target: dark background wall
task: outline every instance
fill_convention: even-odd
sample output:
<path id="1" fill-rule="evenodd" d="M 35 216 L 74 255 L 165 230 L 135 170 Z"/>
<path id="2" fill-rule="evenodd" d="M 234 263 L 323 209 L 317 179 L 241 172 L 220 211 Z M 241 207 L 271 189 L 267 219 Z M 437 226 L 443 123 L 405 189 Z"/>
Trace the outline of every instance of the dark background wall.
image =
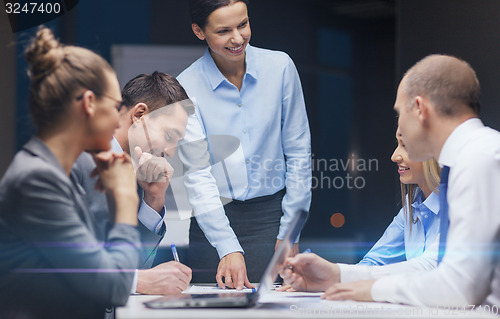
<path id="1" fill-rule="evenodd" d="M 0 147 L 2 154 L 0 157 L 0 175 L 3 175 L 3 172 L 9 163 L 14 153 L 15 147 L 15 129 L 14 124 L 15 122 L 16 98 L 15 94 L 16 90 L 16 66 L 15 62 L 16 50 L 15 36 L 11 31 L 6 13 L 2 10 L 0 13 L 0 92 L 1 104 L 0 108 L 1 112 L 0 121 Z"/>
<path id="2" fill-rule="evenodd" d="M 443 0 L 436 1 L 428 0 L 420 1 L 403 1 L 399 3 L 398 25 L 399 75 L 421 57 L 431 53 L 444 53 L 457 56 L 469 62 L 476 72 L 481 84 L 482 92 L 482 117 L 485 124 L 500 130 L 500 108 L 498 107 L 500 90 L 500 1 L 492 0 L 467 0 L 463 1 Z"/>
<path id="3" fill-rule="evenodd" d="M 252 45 L 287 52 L 296 64 L 302 81 L 312 135 L 312 147 L 315 165 L 313 199 L 310 218 L 303 232 L 302 241 L 315 246 L 317 252 L 331 259 L 354 262 L 365 253 L 390 222 L 400 207 L 398 179 L 395 165 L 389 160 L 395 145 L 396 120 L 392 107 L 398 82 L 403 72 L 418 60 L 430 53 L 449 53 L 464 58 L 476 69 L 483 88 L 483 116 L 486 123 L 500 129 L 500 112 L 496 105 L 499 95 L 500 65 L 497 61 L 500 48 L 500 20 L 500 1 L 494 0 L 272 0 L 252 0 L 249 9 L 252 32 Z M 192 33 L 187 12 L 187 1 L 173 0 L 80 0 L 79 4 L 65 16 L 47 24 L 54 29 L 63 42 L 81 45 L 96 51 L 109 60 L 111 44 L 166 44 L 183 45 L 202 44 Z M 17 52 L 5 58 L 17 65 L 14 73 L 1 71 L 2 82 L 14 83 L 12 90 L 6 90 L 3 109 L 15 114 L 16 122 L 0 128 L 7 141 L 0 140 L 4 151 L 1 163 L 8 163 L 14 151 L 22 145 L 33 132 L 29 124 L 27 104 L 28 80 L 24 72 L 26 65 L 22 56 L 22 50 L 28 38 L 34 34 L 34 29 L 14 34 L 2 31 L 0 44 L 9 43 L 17 48 Z M 344 163 L 348 160 L 367 164 L 372 162 L 372 167 L 358 167 L 337 170 L 320 165 L 325 162 Z M 335 229 L 330 223 L 330 218 L 335 212 L 345 215 L 345 225 Z M 5 165 L 0 168 L 0 174 L 5 170 Z M 355 177 L 359 187 L 353 185 Z M 6 47 L 2 49 L 2 61 Z"/>

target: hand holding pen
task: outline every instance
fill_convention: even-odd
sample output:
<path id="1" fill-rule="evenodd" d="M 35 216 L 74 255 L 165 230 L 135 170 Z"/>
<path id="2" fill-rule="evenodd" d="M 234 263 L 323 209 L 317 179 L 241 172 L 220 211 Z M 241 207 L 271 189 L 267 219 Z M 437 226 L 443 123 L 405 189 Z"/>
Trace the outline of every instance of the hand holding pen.
<path id="1" fill-rule="evenodd" d="M 278 292 L 295 292 L 296 290 L 290 285 L 284 283 L 281 285 L 276 286 L 278 287 L 274 287 L 274 290 Z M 281 270 L 284 271 L 292 268 L 290 264 L 286 262 L 286 266 Z M 309 248 L 302 252 L 303 254 L 312 252 L 311 251 Z M 290 257 L 293 257 L 297 255 L 298 254 L 292 254 L 294 255 Z"/>
<path id="2" fill-rule="evenodd" d="M 313 253 L 303 253 L 287 259 L 286 263 L 287 265 L 280 273 L 280 275 L 283 279 L 285 284 L 290 286 L 297 291 L 312 291 L 316 292 L 325 290 L 332 285 L 340 281 L 340 271 L 338 265 L 330 262 Z"/>

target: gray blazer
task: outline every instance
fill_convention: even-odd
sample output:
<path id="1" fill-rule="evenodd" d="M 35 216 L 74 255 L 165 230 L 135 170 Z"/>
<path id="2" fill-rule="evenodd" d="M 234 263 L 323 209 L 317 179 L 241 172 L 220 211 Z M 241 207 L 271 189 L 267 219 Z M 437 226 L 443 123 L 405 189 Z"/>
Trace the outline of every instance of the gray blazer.
<path id="1" fill-rule="evenodd" d="M 112 227 L 107 235 L 105 244 L 97 240 L 93 217 L 88 211 L 85 203 L 83 190 L 72 177 L 68 177 L 53 154 L 39 138 L 33 137 L 16 155 L 0 183 L 0 317 L 53 318 L 87 318 L 104 317 L 104 307 L 115 305 L 124 305 L 128 298 L 132 284 L 135 269 L 138 264 L 139 234 L 135 227 L 123 224 L 117 224 Z"/>
<path id="2" fill-rule="evenodd" d="M 105 194 L 95 190 L 95 185 L 97 178 L 91 178 L 90 175 L 96 166 L 90 154 L 86 153 L 82 153 L 77 160 L 72 169 L 72 173 L 78 182 L 86 192 L 89 210 L 95 219 L 98 238 L 104 238 L 109 229 L 110 223 L 110 215 Z M 151 268 L 159 245 L 166 232 L 166 225 L 163 223 L 159 234 L 152 232 L 139 221 L 138 228 L 141 239 L 141 246 L 139 268 Z M 124 152 L 118 148 L 112 143 L 112 151 L 119 152 Z M 139 196 L 142 201 L 143 195 L 143 190 L 138 186 Z"/>

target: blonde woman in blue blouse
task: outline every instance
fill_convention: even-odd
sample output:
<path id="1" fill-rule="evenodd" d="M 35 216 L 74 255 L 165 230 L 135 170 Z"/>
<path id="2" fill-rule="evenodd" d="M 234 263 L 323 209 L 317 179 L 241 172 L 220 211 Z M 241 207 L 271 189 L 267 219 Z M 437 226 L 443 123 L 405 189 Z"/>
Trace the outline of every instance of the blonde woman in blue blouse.
<path id="1" fill-rule="evenodd" d="M 390 159 L 397 164 L 400 177 L 403 207 L 386 230 L 383 235 L 358 264 L 365 265 L 384 265 L 405 261 L 419 256 L 429 249 L 436 239 L 439 232 L 439 207 L 438 190 L 440 178 L 440 168 L 437 162 L 433 159 L 423 162 L 414 162 L 410 160 L 398 130 L 396 137 L 398 145 Z M 435 266 L 434 259 L 430 260 L 429 266 Z M 409 199 L 413 199 L 410 205 Z"/>
<path id="2" fill-rule="evenodd" d="M 399 129 L 396 134 L 398 145 L 390 159 L 397 164 L 401 184 L 402 208 L 379 240 L 357 265 L 352 265 L 332 263 L 314 254 L 299 254 L 288 261 L 294 270 L 284 270 L 281 274 L 286 283 L 291 285 L 284 285 L 281 290 L 287 290 L 291 287 L 298 290 L 313 291 L 324 291 L 335 283 L 380 278 L 394 273 L 434 269 L 437 265 L 439 229 L 440 224 L 438 188 L 440 180 L 440 168 L 437 162 L 433 159 L 423 162 L 415 162 L 410 160 L 401 136 Z M 410 205 L 409 198 L 413 199 Z"/>

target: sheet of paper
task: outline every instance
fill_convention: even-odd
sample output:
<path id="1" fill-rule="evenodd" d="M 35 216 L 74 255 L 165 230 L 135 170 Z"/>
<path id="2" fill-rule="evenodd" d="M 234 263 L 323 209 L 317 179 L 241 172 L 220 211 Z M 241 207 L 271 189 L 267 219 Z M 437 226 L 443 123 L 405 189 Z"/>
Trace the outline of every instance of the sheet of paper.
<path id="1" fill-rule="evenodd" d="M 318 293 L 298 292 L 269 292 L 261 297 L 259 300 L 259 303 L 286 303 L 309 302 L 318 302 L 321 300 L 320 297 L 323 293 L 322 292 Z"/>
<path id="2" fill-rule="evenodd" d="M 189 288 L 189 289 L 185 291 L 186 293 L 197 294 L 204 294 L 225 293 L 248 293 L 255 292 L 255 289 L 243 288 L 242 290 L 230 289 L 224 289 L 214 286 L 208 286 L 194 285 Z"/>

